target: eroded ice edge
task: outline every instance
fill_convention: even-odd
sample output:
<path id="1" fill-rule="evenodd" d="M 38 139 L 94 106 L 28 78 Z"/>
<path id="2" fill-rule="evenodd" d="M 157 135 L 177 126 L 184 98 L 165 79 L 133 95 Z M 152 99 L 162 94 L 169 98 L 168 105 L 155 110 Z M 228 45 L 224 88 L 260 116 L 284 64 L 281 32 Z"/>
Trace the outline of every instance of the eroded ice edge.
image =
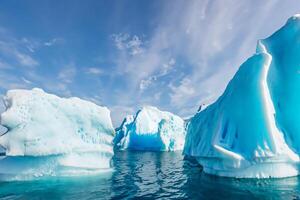
<path id="1" fill-rule="evenodd" d="M 51 94 L 46 93 L 40 89 L 35 89 L 31 90 L 9 90 L 4 98 L 6 111 L 1 114 L 1 124 L 8 129 L 8 132 L 0 137 L 0 145 L 3 152 L 0 158 L 0 178 L 13 178 L 18 179 L 45 176 L 62 176 L 92 174 L 111 170 L 110 161 L 113 155 L 113 148 L 112 143 L 114 132 L 110 116 L 110 111 L 105 107 L 97 106 L 96 104 L 77 98 L 61 98 Z"/>
<path id="2" fill-rule="evenodd" d="M 184 151 L 185 155 L 195 157 L 202 166 L 206 173 L 222 176 L 250 178 L 285 177 L 299 175 L 300 131 L 300 28 L 300 17 L 296 15 L 288 20 L 285 26 L 266 39 L 258 41 L 256 53 L 242 64 L 224 92 L 217 101 L 193 117 L 188 125 L 187 136 Z"/>

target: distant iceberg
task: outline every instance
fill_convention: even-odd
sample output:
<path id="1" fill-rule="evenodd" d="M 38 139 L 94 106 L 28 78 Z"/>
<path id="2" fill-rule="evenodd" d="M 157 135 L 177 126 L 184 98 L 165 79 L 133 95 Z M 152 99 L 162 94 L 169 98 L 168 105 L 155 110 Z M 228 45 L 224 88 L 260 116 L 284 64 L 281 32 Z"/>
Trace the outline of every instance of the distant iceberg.
<path id="1" fill-rule="evenodd" d="M 116 135 L 114 141 L 115 147 L 122 149 L 140 150 L 161 151 L 169 151 L 182 150 L 184 145 L 185 136 L 185 132 L 184 121 L 180 117 L 168 112 L 164 112 L 154 107 L 148 106 L 138 111 L 135 116 L 127 116 L 124 120 L 120 127 L 116 131 Z"/>
<path id="2" fill-rule="evenodd" d="M 285 26 L 268 38 L 258 42 L 256 54 L 243 63 L 229 84 L 221 97 L 214 103 L 195 115 L 189 123 L 184 151 L 185 155 L 196 157 L 206 173 L 222 176 L 248 178 L 285 177 L 299 175 L 300 134 L 300 20 L 300 16 L 296 15 L 288 20 Z"/>
<path id="3" fill-rule="evenodd" d="M 8 132 L 0 137 L 0 143 L 2 150 L 2 160 L 0 160 L 0 175 L 12 174 L 25 175 L 49 175 L 85 173 L 92 173 L 98 171 L 110 169 L 110 161 L 113 155 L 113 147 L 112 143 L 114 132 L 110 115 L 110 111 L 105 107 L 100 107 L 93 103 L 77 98 L 60 98 L 54 95 L 45 93 L 42 89 L 35 89 L 31 90 L 9 90 L 4 98 L 6 111 L 1 114 L 1 124 L 8 129 Z"/>

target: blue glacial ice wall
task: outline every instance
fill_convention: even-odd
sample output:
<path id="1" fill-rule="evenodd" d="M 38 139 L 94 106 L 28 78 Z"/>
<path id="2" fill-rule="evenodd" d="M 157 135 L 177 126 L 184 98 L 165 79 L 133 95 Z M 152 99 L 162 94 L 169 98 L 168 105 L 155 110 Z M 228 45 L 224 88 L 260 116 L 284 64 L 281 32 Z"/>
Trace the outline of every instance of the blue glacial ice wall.
<path id="1" fill-rule="evenodd" d="M 188 126 L 187 134 L 184 151 L 185 155 L 195 157 L 202 166 L 206 173 L 222 176 L 249 178 L 284 177 L 299 175 L 300 133 L 300 57 L 300 15 L 295 15 L 288 20 L 285 26 L 268 38 L 258 41 L 256 53 L 241 65 L 239 69 L 223 93 L 216 102 L 212 104 L 192 118 Z"/>
<path id="2" fill-rule="evenodd" d="M 168 112 L 161 111 L 155 107 L 147 106 L 138 111 L 135 116 L 127 116 L 124 120 L 120 127 L 116 131 L 116 135 L 114 141 L 115 146 L 120 149 L 142 150 L 159 151 L 169 151 L 182 150 L 184 145 L 185 136 L 185 132 L 184 121 L 180 117 Z"/>
<path id="3" fill-rule="evenodd" d="M 1 115 L 1 124 L 7 128 L 8 132 L 0 137 L 0 142 L 1 148 L 5 149 L 5 155 L 0 161 L 0 175 L 5 174 L 32 175 L 63 175 L 80 173 L 91 173 L 109 169 L 111 157 L 113 156 L 113 147 L 112 142 L 114 135 L 114 131 L 110 116 L 110 111 L 105 107 L 97 106 L 96 104 L 77 98 L 61 98 L 51 94 L 46 93 L 40 89 L 35 89 L 31 90 L 9 90 L 4 98 L 6 110 Z"/>

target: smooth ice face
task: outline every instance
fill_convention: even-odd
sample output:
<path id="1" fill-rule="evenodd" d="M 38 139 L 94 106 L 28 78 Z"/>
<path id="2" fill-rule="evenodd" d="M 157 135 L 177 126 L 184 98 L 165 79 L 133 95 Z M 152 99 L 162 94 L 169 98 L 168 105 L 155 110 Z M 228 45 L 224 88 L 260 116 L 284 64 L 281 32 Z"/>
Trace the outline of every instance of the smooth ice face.
<path id="1" fill-rule="evenodd" d="M 298 116 L 300 112 L 300 71 L 300 19 L 297 15 L 287 21 L 285 26 L 270 37 L 258 42 L 256 53 L 243 64 L 230 82 L 222 96 L 214 103 L 201 112 L 196 114 L 191 120 L 188 126 L 187 135 L 184 151 L 185 155 L 196 157 L 207 173 L 223 176 L 256 178 L 293 176 L 299 174 L 300 130 L 300 120 Z"/>
<path id="2" fill-rule="evenodd" d="M 137 112 L 136 116 L 127 116 L 124 120 L 120 127 L 116 131 L 116 136 L 114 140 L 115 146 L 121 149 L 145 150 L 160 151 L 167 151 L 182 150 L 184 145 L 185 135 L 184 121 L 179 117 L 171 113 L 158 110 L 157 108 L 148 106 L 144 108 Z"/>
<path id="3" fill-rule="evenodd" d="M 31 90 L 9 90 L 4 98 L 6 110 L 1 116 L 1 124 L 7 128 L 8 132 L 0 137 L 0 145 L 6 150 L 6 157 L 0 161 L 0 170 L 3 169 L 3 163 L 13 163 L 13 156 L 19 160 L 27 160 L 23 157 L 41 157 L 35 159 L 40 160 L 56 157 L 50 161 L 57 167 L 65 166 L 64 167 L 88 169 L 105 169 L 110 167 L 110 160 L 113 155 L 113 148 L 112 143 L 114 132 L 110 116 L 110 112 L 107 108 L 98 106 L 96 104 L 76 98 L 60 98 L 54 95 L 48 94 L 40 89 L 35 89 Z"/>

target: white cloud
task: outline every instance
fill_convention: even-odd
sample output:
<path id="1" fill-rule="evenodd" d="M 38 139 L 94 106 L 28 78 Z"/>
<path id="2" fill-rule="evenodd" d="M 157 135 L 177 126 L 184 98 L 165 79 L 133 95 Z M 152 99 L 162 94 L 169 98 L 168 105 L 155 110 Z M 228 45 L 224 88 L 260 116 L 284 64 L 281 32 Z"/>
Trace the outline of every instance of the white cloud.
<path id="1" fill-rule="evenodd" d="M 101 69 L 96 67 L 89 67 L 91 68 L 87 68 L 85 72 L 88 74 L 97 75 L 101 75 L 105 72 Z"/>
<path id="2" fill-rule="evenodd" d="M 167 75 L 175 64 L 176 62 L 174 58 L 171 58 L 168 63 L 164 64 L 163 65 L 161 72 L 156 76 L 160 76 L 159 77 Z"/>
<path id="3" fill-rule="evenodd" d="M 13 40 L 3 41 L 0 40 L 0 51 L 2 55 L 6 57 L 14 60 L 19 64 L 22 66 L 29 67 L 34 67 L 40 64 L 39 63 L 39 62 L 32 57 L 31 55 L 21 51 L 21 48 L 18 43 Z"/>
<path id="4" fill-rule="evenodd" d="M 113 34 L 112 37 L 115 43 L 115 46 L 120 50 L 122 50 L 126 48 L 126 46 L 125 42 L 129 39 L 129 35 L 127 34 Z"/>
<path id="5" fill-rule="evenodd" d="M 58 80 L 59 78 L 62 82 L 67 83 L 72 83 L 77 73 L 77 70 L 75 66 L 71 65 L 66 65 L 68 66 L 63 67 L 59 73 L 58 74 Z"/>
<path id="6" fill-rule="evenodd" d="M 147 78 L 149 79 L 141 80 L 139 87 L 141 91 L 142 89 L 142 91 L 148 88 L 152 83 L 152 82 L 157 80 L 157 77 L 155 76 L 150 76 L 152 77 Z"/>
<path id="7" fill-rule="evenodd" d="M 9 73 L 0 73 L 0 88 L 4 90 L 14 89 L 18 88 L 20 89 L 25 88 L 29 88 L 29 85 L 20 78 L 13 75 Z"/>
<path id="8" fill-rule="evenodd" d="M 291 0 L 283 1 L 276 0 L 268 1 L 255 0 L 251 1 L 228 0 L 176 1 L 164 1 L 156 12 L 152 12 L 155 24 L 145 24 L 151 26 L 151 31 L 139 35 L 131 34 L 114 34 L 111 38 L 118 51 L 114 51 L 112 56 L 116 66 L 109 73 L 112 78 L 111 82 L 119 82 L 116 88 L 112 86 L 107 87 L 107 93 L 102 96 L 109 96 L 105 102 L 113 106 L 113 119 L 122 119 L 126 113 L 132 114 L 138 106 L 147 103 L 156 103 L 158 107 L 162 107 L 173 112 L 185 115 L 195 112 L 201 102 L 209 103 L 218 97 L 222 92 L 240 64 L 255 51 L 256 40 L 266 37 L 282 26 L 288 17 L 300 10 L 300 2 Z M 4 33 L 0 26 L 0 52 L 1 56 L 15 61 L 14 65 L 7 65 L 5 59 L 0 60 L 0 87 L 28 87 L 28 82 L 4 72 L 9 71 L 9 67 L 18 65 L 34 67 L 40 65 L 34 54 L 38 48 L 53 46 L 59 42 L 58 37 L 46 41 L 24 38 L 22 42 L 15 38 L 6 38 L 12 34 Z M 77 72 L 75 66 L 65 66 L 52 81 L 42 77 L 38 77 L 41 85 L 52 90 L 67 95 L 71 95 L 70 84 L 74 82 Z M 87 74 L 100 75 L 107 72 L 95 67 L 91 67 L 82 72 Z M 31 76 L 23 75 L 33 83 L 38 82 Z M 101 98 L 93 96 L 90 98 L 100 102 Z M 133 30 L 130 24 L 126 24 L 126 28 Z M 30 71 L 35 68 L 26 68 L 22 70 Z"/>
<path id="9" fill-rule="evenodd" d="M 45 47 L 50 47 L 59 43 L 63 42 L 64 40 L 61 38 L 53 38 L 49 40 L 44 41 L 39 39 L 27 38 L 25 37 L 21 39 L 19 43 L 23 45 L 32 53 L 36 52 L 36 51 L 44 46 Z"/>
<path id="10" fill-rule="evenodd" d="M 5 29 L 1 29 L 0 34 L 0 53 L 2 54 L 2 58 L 10 59 L 11 60 L 17 63 L 22 66 L 29 67 L 33 68 L 39 65 L 39 63 L 34 57 L 34 53 L 36 53 L 36 51 L 42 47 L 42 42 L 38 39 L 34 39 L 23 37 L 22 39 L 18 39 L 12 36 L 11 36 L 10 32 Z M 55 38 L 47 42 L 45 42 L 44 46 L 51 46 L 61 41 L 61 39 Z"/>
<path id="11" fill-rule="evenodd" d="M 181 80 L 179 85 L 177 86 L 172 85 L 174 84 L 169 84 L 169 86 L 172 92 L 170 95 L 171 99 L 171 103 L 176 107 L 180 107 L 187 103 L 188 103 L 189 98 L 196 95 L 196 91 L 193 86 L 192 80 L 190 78 L 186 77 L 185 78 Z"/>
<path id="12" fill-rule="evenodd" d="M 139 54 L 143 52 L 142 43 L 142 42 L 138 36 L 134 35 L 130 41 L 128 41 L 127 45 L 126 45 L 129 50 L 130 48 L 130 53 L 131 55 L 135 55 Z"/>
<path id="13" fill-rule="evenodd" d="M 176 62 L 174 58 L 171 58 L 166 64 L 162 64 L 162 66 L 159 72 L 158 73 L 153 75 L 146 79 L 141 80 L 140 83 L 139 87 L 141 91 L 143 91 L 147 89 L 151 84 L 160 78 L 165 76 L 170 72 L 172 68 L 175 64 Z"/>
<path id="14" fill-rule="evenodd" d="M 21 65 L 25 66 L 32 67 L 39 65 L 39 63 L 34 59 L 30 56 L 26 54 L 22 53 L 18 51 L 17 51 L 15 52 L 14 52 L 16 57 Z"/>
<path id="15" fill-rule="evenodd" d="M 43 43 L 45 45 L 43 46 L 48 46 L 49 47 L 59 43 L 63 41 L 63 39 L 59 38 L 54 38 L 50 40 Z"/>
<path id="16" fill-rule="evenodd" d="M 21 78 L 24 83 L 28 84 L 32 84 L 33 83 L 29 80 L 23 77 Z"/>
<path id="17" fill-rule="evenodd" d="M 40 47 L 40 42 L 37 40 L 30 39 L 26 38 L 22 38 L 21 41 L 22 44 L 32 53 L 34 53 L 36 50 L 37 49 Z"/>
<path id="18" fill-rule="evenodd" d="M 113 34 L 112 37 L 114 41 L 115 45 L 119 50 L 123 50 L 128 51 L 129 54 L 133 56 L 136 55 L 143 53 L 144 49 L 143 46 L 144 44 L 141 39 L 136 35 L 130 36 L 129 34 L 125 34 L 119 33 L 121 34 Z"/>
<path id="19" fill-rule="evenodd" d="M 121 54 L 116 58 L 118 66 L 118 74 L 125 74 L 128 87 L 126 93 L 129 96 L 135 96 L 135 100 L 136 104 L 142 104 L 145 100 L 150 98 L 154 101 L 156 92 L 162 91 L 170 96 L 171 103 L 161 98 L 160 106 L 167 106 L 170 111 L 181 113 L 185 110 L 189 110 L 194 112 L 201 102 L 209 103 L 214 100 L 221 94 L 241 63 L 255 52 L 256 41 L 271 34 L 284 24 L 287 18 L 299 10 L 300 4 L 292 1 L 285 3 L 277 0 L 271 1 L 254 1 L 222 0 L 212 1 L 206 0 L 204 1 L 192 1 L 186 2 L 178 1 L 165 3 L 159 15 L 159 21 L 152 35 L 147 35 L 147 45 L 143 45 L 143 53 L 137 55 L 133 57 L 127 55 Z M 169 72 L 168 66 L 164 69 L 165 65 L 172 58 L 183 61 L 184 66 L 178 62 L 170 68 L 176 70 L 176 74 L 171 81 L 169 87 L 165 87 L 160 84 L 156 84 L 157 88 L 154 88 L 154 83 L 166 81 L 165 77 L 160 79 L 160 75 Z M 152 85 L 151 91 L 143 92 L 140 97 L 137 90 L 144 91 Z M 127 35 L 118 41 L 126 41 L 131 37 Z M 120 42 L 120 47 L 125 48 L 124 43 Z M 293 7 L 287 5 L 295 4 Z"/>

